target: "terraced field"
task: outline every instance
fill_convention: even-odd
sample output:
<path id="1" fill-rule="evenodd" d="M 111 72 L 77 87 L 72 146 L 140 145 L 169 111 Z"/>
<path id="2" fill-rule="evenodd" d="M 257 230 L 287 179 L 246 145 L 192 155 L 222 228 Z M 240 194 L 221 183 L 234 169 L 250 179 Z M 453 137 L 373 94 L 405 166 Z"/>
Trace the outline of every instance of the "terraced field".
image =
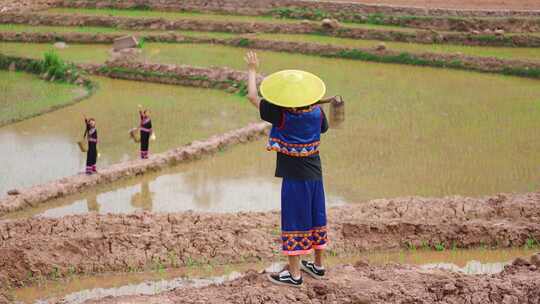
<path id="1" fill-rule="evenodd" d="M 418 296 L 422 301 L 471 302 L 475 293 L 494 303 L 532 303 L 539 299 L 539 222 L 540 150 L 540 57 L 538 21 L 534 11 L 456 11 L 451 8 L 477 8 L 488 3 L 436 2 L 449 10 L 426 10 L 312 2 L 317 9 L 290 8 L 253 1 L 233 15 L 227 0 L 219 14 L 212 0 L 196 11 L 139 9 L 95 8 L 101 5 L 131 7 L 129 0 L 112 3 L 82 1 L 36 7 L 11 5 L 0 19 L 0 147 L 0 304 L 16 301 L 58 303 L 188 302 L 196 299 L 211 303 L 271 302 L 326 303 L 338 302 L 401 303 Z M 321 149 L 331 231 L 329 281 L 307 282 L 294 296 L 285 289 L 269 286 L 262 276 L 247 269 L 280 268 L 278 253 L 280 181 L 273 177 L 276 156 L 265 151 L 264 126 L 246 98 L 244 54 L 255 48 L 261 61 L 259 77 L 284 69 L 302 69 L 319 75 L 327 84 L 327 95 L 344 95 L 347 119 L 341 128 L 331 129 L 323 138 Z M 99 134 L 99 175 L 82 176 L 85 158 L 76 145 L 83 132 L 82 115 L 96 117 Z M 138 160 L 138 146 L 128 137 L 128 130 L 138 125 L 137 104 L 150 108 L 157 140 L 152 142 L 150 160 Z M 113 39 L 126 35 L 136 35 L 140 43 L 127 53 L 112 52 Z M 72 73 L 90 80 L 95 91 L 83 100 L 88 88 L 63 81 Z M 391 4 L 436 5 L 413 0 L 399 0 Z M 54 54 L 60 63 L 42 61 L 44 53 Z M 340 18 L 339 26 L 324 24 L 322 18 Z M 350 11 L 331 11 L 335 5 L 349 5 Z M 503 1 L 489 6 L 520 9 Z M 130 283 L 147 286 L 141 296 Z M 156 6 L 187 4 L 161 1 Z M 235 279 L 234 270 L 245 272 L 243 278 Z M 66 76 L 45 82 L 51 75 Z M 500 293 L 510 283 L 512 292 Z M 194 268 L 206 270 L 192 275 Z M 237 292 L 240 285 L 251 288 Z M 183 280 L 184 276 L 203 280 Z"/>

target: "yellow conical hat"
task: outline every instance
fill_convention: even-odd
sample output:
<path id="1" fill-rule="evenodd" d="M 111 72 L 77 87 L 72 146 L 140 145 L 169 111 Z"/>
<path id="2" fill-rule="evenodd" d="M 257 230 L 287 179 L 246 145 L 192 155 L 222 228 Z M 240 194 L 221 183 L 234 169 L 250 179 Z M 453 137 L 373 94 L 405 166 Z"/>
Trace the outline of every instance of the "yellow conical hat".
<path id="1" fill-rule="evenodd" d="M 261 84 L 260 89 L 263 98 L 276 105 L 284 107 L 301 107 L 313 104 L 320 100 L 324 96 L 326 91 L 326 87 L 323 81 L 315 75 L 308 72 L 297 70 L 284 70 L 272 74 L 265 78 Z"/>

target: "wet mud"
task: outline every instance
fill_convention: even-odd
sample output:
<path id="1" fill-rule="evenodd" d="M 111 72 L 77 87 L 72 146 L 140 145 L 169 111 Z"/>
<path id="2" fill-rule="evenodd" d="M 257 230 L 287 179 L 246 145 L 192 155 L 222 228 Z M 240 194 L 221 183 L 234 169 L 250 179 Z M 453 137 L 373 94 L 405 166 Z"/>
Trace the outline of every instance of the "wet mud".
<path id="1" fill-rule="evenodd" d="M 374 266 L 362 261 L 352 265 L 341 265 L 329 269 L 327 279 L 320 281 L 304 276 L 304 286 L 297 289 L 272 284 L 266 279 L 266 275 L 253 271 L 249 272 L 242 278 L 222 284 L 216 284 L 200 288 L 181 288 L 155 296 L 131 296 L 115 298 L 110 297 L 85 303 L 251 303 L 402 303 L 532 303 L 540 302 L 540 263 L 532 263 L 524 259 L 516 259 L 513 264 L 506 267 L 500 274 L 471 276 L 439 270 L 423 270 L 415 266 L 391 264 L 383 266 Z M 540 254 L 533 256 L 537 260 Z"/>
<path id="2" fill-rule="evenodd" d="M 218 214 L 186 212 L 163 214 L 140 213 L 125 215 L 100 215 L 68 216 L 56 219 L 36 218 L 17 220 L 5 220 L 0 222 L 0 283 L 5 286 L 17 287 L 41 277 L 49 278 L 60 277 L 75 273 L 96 273 L 110 271 L 126 271 L 130 269 L 145 269 L 157 264 L 166 267 L 173 267 L 211 263 L 217 265 L 250 262 L 267 261 L 279 253 L 279 216 L 277 212 L 257 213 Z M 330 237 L 330 252 L 342 253 L 389 249 L 444 246 L 445 248 L 506 247 L 522 246 L 531 240 L 540 240 L 540 192 L 522 194 L 504 194 L 478 199 L 459 197 L 450 197 L 442 199 L 415 198 L 385 199 L 370 201 L 363 204 L 333 208 L 329 209 Z"/>

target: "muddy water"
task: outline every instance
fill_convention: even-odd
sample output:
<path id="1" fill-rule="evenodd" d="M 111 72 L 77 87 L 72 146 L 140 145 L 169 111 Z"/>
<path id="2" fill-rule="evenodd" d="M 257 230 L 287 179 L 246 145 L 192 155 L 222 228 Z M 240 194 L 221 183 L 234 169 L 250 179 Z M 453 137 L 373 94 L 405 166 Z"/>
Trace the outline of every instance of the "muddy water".
<path id="1" fill-rule="evenodd" d="M 157 212 L 178 212 L 190 210 L 206 212 L 239 212 L 280 210 L 280 180 L 273 178 L 274 154 L 264 151 L 264 147 L 258 147 L 255 151 L 251 145 L 241 145 L 234 148 L 221 152 L 215 157 L 211 157 L 181 165 L 156 173 L 151 173 L 138 178 L 118 181 L 105 186 L 99 186 L 80 194 L 53 201 L 44 205 L 10 214 L 8 218 L 22 218 L 37 215 L 48 217 L 58 217 L 74 214 L 83 214 L 88 212 L 113 213 L 129 213 L 143 210 Z M 330 189 L 327 198 L 328 206 L 344 205 L 344 200 Z"/>
<path id="2" fill-rule="evenodd" d="M 117 296 L 139 294 L 150 295 L 180 287 L 196 287 L 236 278 L 249 269 L 272 271 L 279 271 L 283 266 L 283 262 L 276 262 L 272 264 L 259 263 L 222 266 L 201 265 L 168 270 L 156 268 L 150 271 L 139 273 L 110 274 L 91 276 L 76 276 L 63 280 L 48 282 L 38 285 L 14 290 L 13 294 L 17 300 L 26 303 L 33 303 L 40 299 L 62 299 L 67 303 L 79 303 L 89 299 L 97 299 L 107 296 Z M 488 250 L 484 249 L 464 250 L 450 250 L 441 252 L 420 250 L 414 251 L 388 252 L 373 252 L 356 256 L 340 257 L 327 257 L 329 267 L 340 264 L 354 263 L 360 260 L 367 260 L 371 263 L 378 265 L 390 263 L 396 263 L 417 265 L 424 269 L 443 269 L 470 274 L 488 274 L 500 272 L 510 261 L 517 257 L 527 257 L 534 253 L 535 250 L 515 249 Z"/>
<path id="3" fill-rule="evenodd" d="M 536 131 L 540 126 L 540 81 L 527 79 L 440 69 L 373 63 L 270 52 L 260 52 L 262 71 L 266 73 L 288 68 L 304 69 L 318 74 L 327 82 L 328 94 L 343 94 L 347 102 L 347 121 L 343 129 L 330 132 L 324 139 L 322 147 L 328 182 L 334 183 L 339 194 L 357 201 L 363 199 L 409 195 L 437 196 L 454 194 L 479 195 L 490 193 L 535 190 L 540 184 L 540 138 Z M 147 50 L 152 61 L 181 63 L 186 62 L 197 65 L 226 65 L 238 69 L 245 68 L 242 57 L 245 50 L 236 48 L 195 45 L 150 44 Z M 252 149 L 257 151 L 262 143 Z"/>
<path id="4" fill-rule="evenodd" d="M 357 202 L 374 198 L 414 195 L 430 196 L 461 195 L 475 196 L 500 192 L 524 192 L 536 190 L 540 182 L 540 138 L 537 133 L 540 126 L 540 82 L 528 79 L 450 70 L 364 62 L 271 52 L 260 52 L 262 72 L 267 73 L 287 68 L 304 69 L 318 74 L 326 81 L 330 94 L 343 94 L 347 102 L 347 121 L 343 129 L 330 131 L 324 138 L 322 148 L 328 193 L 338 201 Z M 173 92 L 181 96 L 188 91 L 193 93 L 195 100 L 210 100 L 216 107 L 225 101 L 226 106 L 215 110 L 214 120 L 198 122 L 202 127 L 223 124 L 239 125 L 240 120 L 226 119 L 236 112 L 247 120 L 256 118 L 256 113 L 235 97 L 220 92 L 144 84 L 102 80 L 103 86 L 96 96 L 100 103 L 88 102 L 2 130 L 4 134 L 27 134 L 17 138 L 38 138 L 15 146 L 2 139 L 1 144 L 9 146 L 6 162 L 23 163 L 9 180 L 12 185 L 27 185 L 29 180 L 45 180 L 50 177 L 71 174 L 82 166 L 82 157 L 72 144 L 80 131 L 78 116 L 83 112 L 102 111 L 95 114 L 105 125 L 102 145 L 106 152 L 99 164 L 105 164 L 135 156 L 136 147 L 125 139 L 125 131 L 135 123 L 135 115 L 126 115 L 138 101 L 150 103 L 164 111 L 156 114 L 159 123 L 158 136 L 167 140 L 169 144 L 156 147 L 160 150 L 172 145 L 177 132 L 184 138 L 201 136 L 185 120 L 191 117 L 186 111 L 168 112 L 176 97 L 162 97 Z M 256 183 L 261 191 L 275 193 L 278 187 L 272 178 L 273 162 L 262 141 L 247 146 L 224 161 L 222 165 L 211 165 L 196 177 L 190 177 L 186 170 L 199 171 L 197 165 L 158 177 L 145 177 L 128 184 L 113 184 L 113 188 L 96 190 L 99 195 L 84 194 L 81 198 L 71 198 L 58 204 L 62 206 L 78 204 L 77 212 L 86 212 L 85 205 L 95 205 L 95 201 L 115 201 L 123 206 L 103 208 L 112 211 L 132 205 L 131 199 L 137 193 L 149 193 L 134 197 L 152 197 L 153 205 L 166 204 L 159 211 L 194 209 L 193 201 L 224 202 L 220 207 L 194 208 L 205 210 L 230 210 L 231 201 L 245 193 L 242 189 L 256 189 L 252 185 Z M 146 44 L 145 55 L 147 60 L 164 63 L 227 66 L 242 70 L 244 49 L 219 46 L 180 44 Z M 221 167 L 240 172 L 237 168 L 250 168 L 261 162 L 266 167 L 246 177 L 223 178 L 218 191 L 212 187 L 220 173 L 214 169 Z M 29 160 L 36 159 L 44 149 L 43 142 L 56 143 L 49 157 L 51 163 L 40 166 L 37 175 L 27 164 Z M 275 206 L 275 199 L 260 194 L 248 198 L 242 195 L 244 210 L 255 210 L 250 206 Z M 201 179 L 200 187 L 212 190 L 193 190 L 186 180 Z M 55 134 L 72 134 L 63 141 L 55 140 Z M 221 154 L 208 161 L 220 164 Z M 202 107 L 195 114 L 201 121 Z M 188 207 L 178 206 L 179 201 L 185 201 Z M 159 135 L 162 130 L 168 130 L 168 136 Z M 86 52 L 91 53 L 93 47 L 88 46 Z M 177 115 L 184 115 L 183 119 L 175 119 Z M 273 182 L 253 182 L 269 179 Z M 168 100 L 161 104 L 155 100 Z M 72 56 L 82 56 L 73 51 Z"/>
<path id="5" fill-rule="evenodd" d="M 300 68 L 319 74 L 327 83 L 329 94 L 343 94 L 347 102 L 347 121 L 342 129 L 332 130 L 323 138 L 322 153 L 327 189 L 334 202 L 359 202 L 367 199 L 413 195 L 430 196 L 462 195 L 477 196 L 502 192 L 524 192 L 536 190 L 540 184 L 540 138 L 536 132 L 540 127 L 540 83 L 536 80 L 459 71 L 373 63 L 270 52 L 259 52 L 262 61 L 261 70 L 266 73 L 287 68 Z M 192 209 L 213 211 L 234 209 L 239 210 L 265 210 L 270 206 L 276 207 L 277 197 L 246 194 L 264 192 L 276 196 L 279 184 L 271 178 L 274 164 L 273 156 L 264 151 L 264 140 L 244 147 L 231 149 L 230 154 L 219 154 L 203 163 L 182 167 L 156 177 L 152 175 L 128 182 L 110 185 L 79 197 L 54 202 L 59 209 L 46 213 L 52 216 L 70 213 L 68 206 L 76 213 L 91 210 L 87 205 L 104 205 L 99 209 L 113 212 L 119 208 L 144 209 L 163 211 Z M 161 44 L 148 44 L 145 50 L 149 60 L 166 63 L 227 66 L 239 69 L 243 68 L 243 49 L 218 46 Z M 133 207 L 133 201 L 142 200 L 153 207 Z M 32 210 L 32 214 L 43 214 L 44 210 Z M 190 185 L 197 180 L 199 189 Z"/>
<path id="6" fill-rule="evenodd" d="M 244 99 L 222 91 L 100 78 L 94 78 L 100 87 L 95 95 L 75 105 L 25 121 L 0 128 L 0 150 L 3 151 L 0 160 L 2 171 L 0 175 L 0 194 L 13 187 L 24 187 L 75 174 L 83 170 L 85 163 L 85 155 L 79 151 L 76 142 L 81 139 L 84 128 L 82 118 L 83 114 L 96 118 L 100 142 L 99 147 L 101 157 L 98 161 L 98 167 L 138 157 L 138 146 L 128 138 L 128 130 L 138 125 L 137 103 L 151 108 L 157 140 L 151 143 L 151 151 L 160 152 L 203 138 L 232 129 L 241 127 L 257 119 L 257 115 Z"/>

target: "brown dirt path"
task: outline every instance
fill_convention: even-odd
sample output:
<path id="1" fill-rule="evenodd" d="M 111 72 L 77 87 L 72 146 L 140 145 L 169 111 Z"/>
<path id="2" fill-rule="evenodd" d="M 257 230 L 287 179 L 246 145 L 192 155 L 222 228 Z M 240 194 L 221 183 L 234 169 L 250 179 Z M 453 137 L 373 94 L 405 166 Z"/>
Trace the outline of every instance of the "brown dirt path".
<path id="1" fill-rule="evenodd" d="M 267 281 L 264 275 L 251 271 L 243 278 L 220 285 L 214 285 L 202 288 L 180 288 L 173 291 L 153 296 L 130 296 L 115 298 L 106 298 L 95 302 L 90 301 L 85 304 L 96 303 L 112 304 L 117 303 L 184 303 L 188 304 L 211 303 L 251 303 L 300 303 L 304 304 L 341 303 L 369 304 L 384 303 L 480 303 L 484 304 L 495 303 L 508 303 L 536 304 L 540 302 L 540 253 L 536 255 L 537 266 L 522 260 L 511 266 L 507 266 L 503 272 L 495 275 L 467 275 L 438 270 L 422 270 L 414 266 L 390 264 L 385 266 L 373 266 L 362 262 L 355 265 L 342 265 L 329 270 L 327 280 L 316 281 L 304 275 L 305 285 L 298 289 L 273 285 Z"/>
<path id="2" fill-rule="evenodd" d="M 278 253 L 279 235 L 279 216 L 277 212 L 263 213 L 212 214 L 188 213 L 158 214 L 144 213 L 124 215 L 102 215 L 92 214 L 55 219 L 37 218 L 0 221 L 0 285 L 21 286 L 43 276 L 50 278 L 75 273 L 91 273 L 109 271 L 123 271 L 153 267 L 159 264 L 166 267 L 184 266 L 199 263 L 227 264 L 247 262 L 268 261 Z M 376 200 L 356 205 L 329 209 L 330 237 L 330 250 L 340 253 L 402 248 L 410 244 L 419 247 L 424 243 L 432 245 L 443 244 L 448 248 L 454 246 L 465 248 L 487 245 L 497 247 L 523 246 L 529 237 L 540 240 L 540 192 L 524 194 L 500 195 L 478 199 L 455 197 L 441 199 L 409 198 Z"/>
<path id="3" fill-rule="evenodd" d="M 540 10 L 540 1 L 534 0 L 332 0 L 332 2 L 355 2 L 364 4 L 387 5 L 410 7 L 436 8 L 453 9 L 464 9 L 487 10 Z"/>

